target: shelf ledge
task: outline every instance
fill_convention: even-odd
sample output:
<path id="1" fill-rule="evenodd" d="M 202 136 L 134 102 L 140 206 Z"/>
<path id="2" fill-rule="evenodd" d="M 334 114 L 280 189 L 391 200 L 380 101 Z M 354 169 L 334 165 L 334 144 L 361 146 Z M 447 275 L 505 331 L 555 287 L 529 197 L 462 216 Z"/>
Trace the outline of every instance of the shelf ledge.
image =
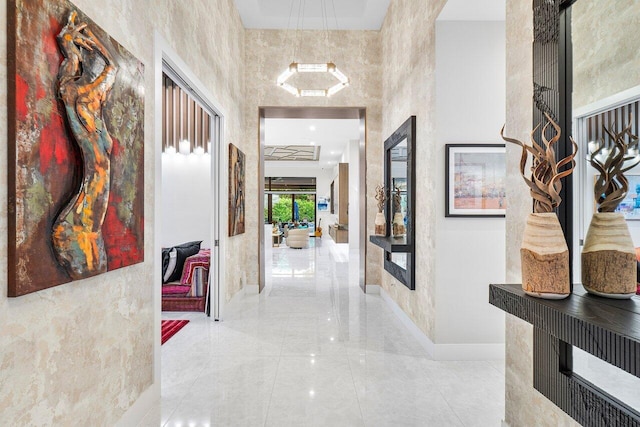
<path id="1" fill-rule="evenodd" d="M 388 252 L 411 252 L 412 244 L 407 243 L 406 236 L 399 238 L 395 238 L 391 236 L 386 236 L 370 235 L 369 238 L 370 242 L 382 248 Z"/>

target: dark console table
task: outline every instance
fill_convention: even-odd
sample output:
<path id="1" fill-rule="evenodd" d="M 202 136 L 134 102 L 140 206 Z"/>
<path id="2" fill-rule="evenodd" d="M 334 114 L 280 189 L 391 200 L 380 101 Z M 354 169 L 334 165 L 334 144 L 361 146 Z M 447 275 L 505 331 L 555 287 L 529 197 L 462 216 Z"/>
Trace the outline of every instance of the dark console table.
<path id="1" fill-rule="evenodd" d="M 490 286 L 489 303 L 529 323 L 534 326 L 534 387 L 582 425 L 589 426 L 640 426 L 640 408 L 632 408 L 573 372 L 572 347 L 575 346 L 635 376 L 640 378 L 640 297 L 635 297 L 629 300 L 617 300 L 588 295 L 581 285 L 575 285 L 572 295 L 562 300 L 548 300 L 531 297 L 522 292 L 521 285 L 492 285 Z"/>

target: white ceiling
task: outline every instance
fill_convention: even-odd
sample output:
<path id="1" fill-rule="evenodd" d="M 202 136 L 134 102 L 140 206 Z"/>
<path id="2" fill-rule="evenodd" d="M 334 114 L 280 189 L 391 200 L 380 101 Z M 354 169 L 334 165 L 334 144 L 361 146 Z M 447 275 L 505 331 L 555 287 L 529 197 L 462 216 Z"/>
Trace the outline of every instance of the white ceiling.
<path id="1" fill-rule="evenodd" d="M 324 29 L 322 9 L 322 4 L 326 4 L 327 16 L 327 22 L 329 29 L 349 30 L 379 30 L 382 25 L 390 0 L 238 0 L 234 0 L 245 28 L 260 29 Z M 302 22 L 298 23 L 299 15 Z"/>
<path id="2" fill-rule="evenodd" d="M 352 30 L 380 30 L 391 0 L 234 0 L 245 28 L 260 29 L 324 29 L 322 14 L 322 4 L 326 4 L 327 14 L 327 22 L 329 29 Z M 437 20 L 505 21 L 505 0 L 448 0 Z M 304 6 L 303 13 L 299 10 Z M 299 15 L 302 22 L 298 23 Z"/>
<path id="3" fill-rule="evenodd" d="M 318 166 L 323 167 L 335 164 L 340 160 L 347 142 L 360 139 L 360 121 L 356 119 L 285 119 L 267 118 L 265 122 L 265 145 L 269 146 L 282 145 L 315 145 L 321 147 Z M 291 162 L 278 162 L 278 167 L 300 166 Z M 309 128 L 315 127 L 314 131 Z"/>
<path id="4" fill-rule="evenodd" d="M 445 20 L 450 21 L 504 21 L 506 14 L 506 0 L 448 0 L 446 4 L 437 19 L 441 21 Z"/>

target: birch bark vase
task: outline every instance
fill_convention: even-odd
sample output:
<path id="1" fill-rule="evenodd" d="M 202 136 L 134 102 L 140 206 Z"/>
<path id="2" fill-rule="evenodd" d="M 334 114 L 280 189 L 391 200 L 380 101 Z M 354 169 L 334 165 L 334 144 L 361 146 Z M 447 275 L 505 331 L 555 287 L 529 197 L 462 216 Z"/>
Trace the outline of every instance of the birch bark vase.
<path id="1" fill-rule="evenodd" d="M 398 238 L 404 237 L 406 234 L 406 228 L 404 224 L 404 218 L 401 212 L 395 212 L 392 225 L 392 233 L 393 237 Z"/>
<path id="2" fill-rule="evenodd" d="M 636 292 L 636 260 L 635 251 L 626 221 L 623 214 L 611 212 L 594 213 L 587 233 L 581 258 L 582 272 L 582 282 L 585 289 L 590 293 L 601 296 L 613 298 L 631 298 Z"/>
<path id="3" fill-rule="evenodd" d="M 378 212 L 376 215 L 374 223 L 375 225 L 375 229 L 374 234 L 380 236 L 386 236 L 386 223 L 385 216 L 383 212 Z"/>
<path id="4" fill-rule="evenodd" d="M 570 294 L 569 263 L 569 251 L 560 225 L 556 213 L 533 213 L 528 215 L 525 227 L 521 252 L 522 276 L 522 285 L 524 292 L 531 296 L 548 299 L 561 299 L 566 297 Z"/>

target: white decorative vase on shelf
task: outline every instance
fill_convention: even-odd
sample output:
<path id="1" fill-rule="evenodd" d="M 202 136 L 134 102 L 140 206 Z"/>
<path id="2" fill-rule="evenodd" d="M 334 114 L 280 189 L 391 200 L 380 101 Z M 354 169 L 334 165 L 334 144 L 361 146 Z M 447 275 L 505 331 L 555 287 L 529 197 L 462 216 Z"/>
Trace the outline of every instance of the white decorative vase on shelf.
<path id="1" fill-rule="evenodd" d="M 609 298 L 624 299 L 630 298 L 636 294 L 637 285 L 636 254 L 626 221 L 622 213 L 608 212 L 594 214 L 586 236 L 581 258 L 582 274 L 582 284 L 589 293 Z"/>
<path id="2" fill-rule="evenodd" d="M 378 212 L 376 215 L 374 223 L 375 225 L 375 229 L 374 234 L 378 236 L 386 236 L 386 221 L 385 216 L 383 212 Z"/>
<path id="3" fill-rule="evenodd" d="M 396 212 L 394 215 L 392 227 L 392 234 L 394 238 L 400 238 L 406 236 L 406 228 L 404 224 L 404 218 L 401 212 Z"/>
<path id="4" fill-rule="evenodd" d="M 531 296 L 547 299 L 560 299 L 565 298 L 570 294 L 569 253 L 562 229 L 555 213 L 532 213 L 527 217 L 521 249 L 522 279 L 522 286 L 525 293 Z"/>

